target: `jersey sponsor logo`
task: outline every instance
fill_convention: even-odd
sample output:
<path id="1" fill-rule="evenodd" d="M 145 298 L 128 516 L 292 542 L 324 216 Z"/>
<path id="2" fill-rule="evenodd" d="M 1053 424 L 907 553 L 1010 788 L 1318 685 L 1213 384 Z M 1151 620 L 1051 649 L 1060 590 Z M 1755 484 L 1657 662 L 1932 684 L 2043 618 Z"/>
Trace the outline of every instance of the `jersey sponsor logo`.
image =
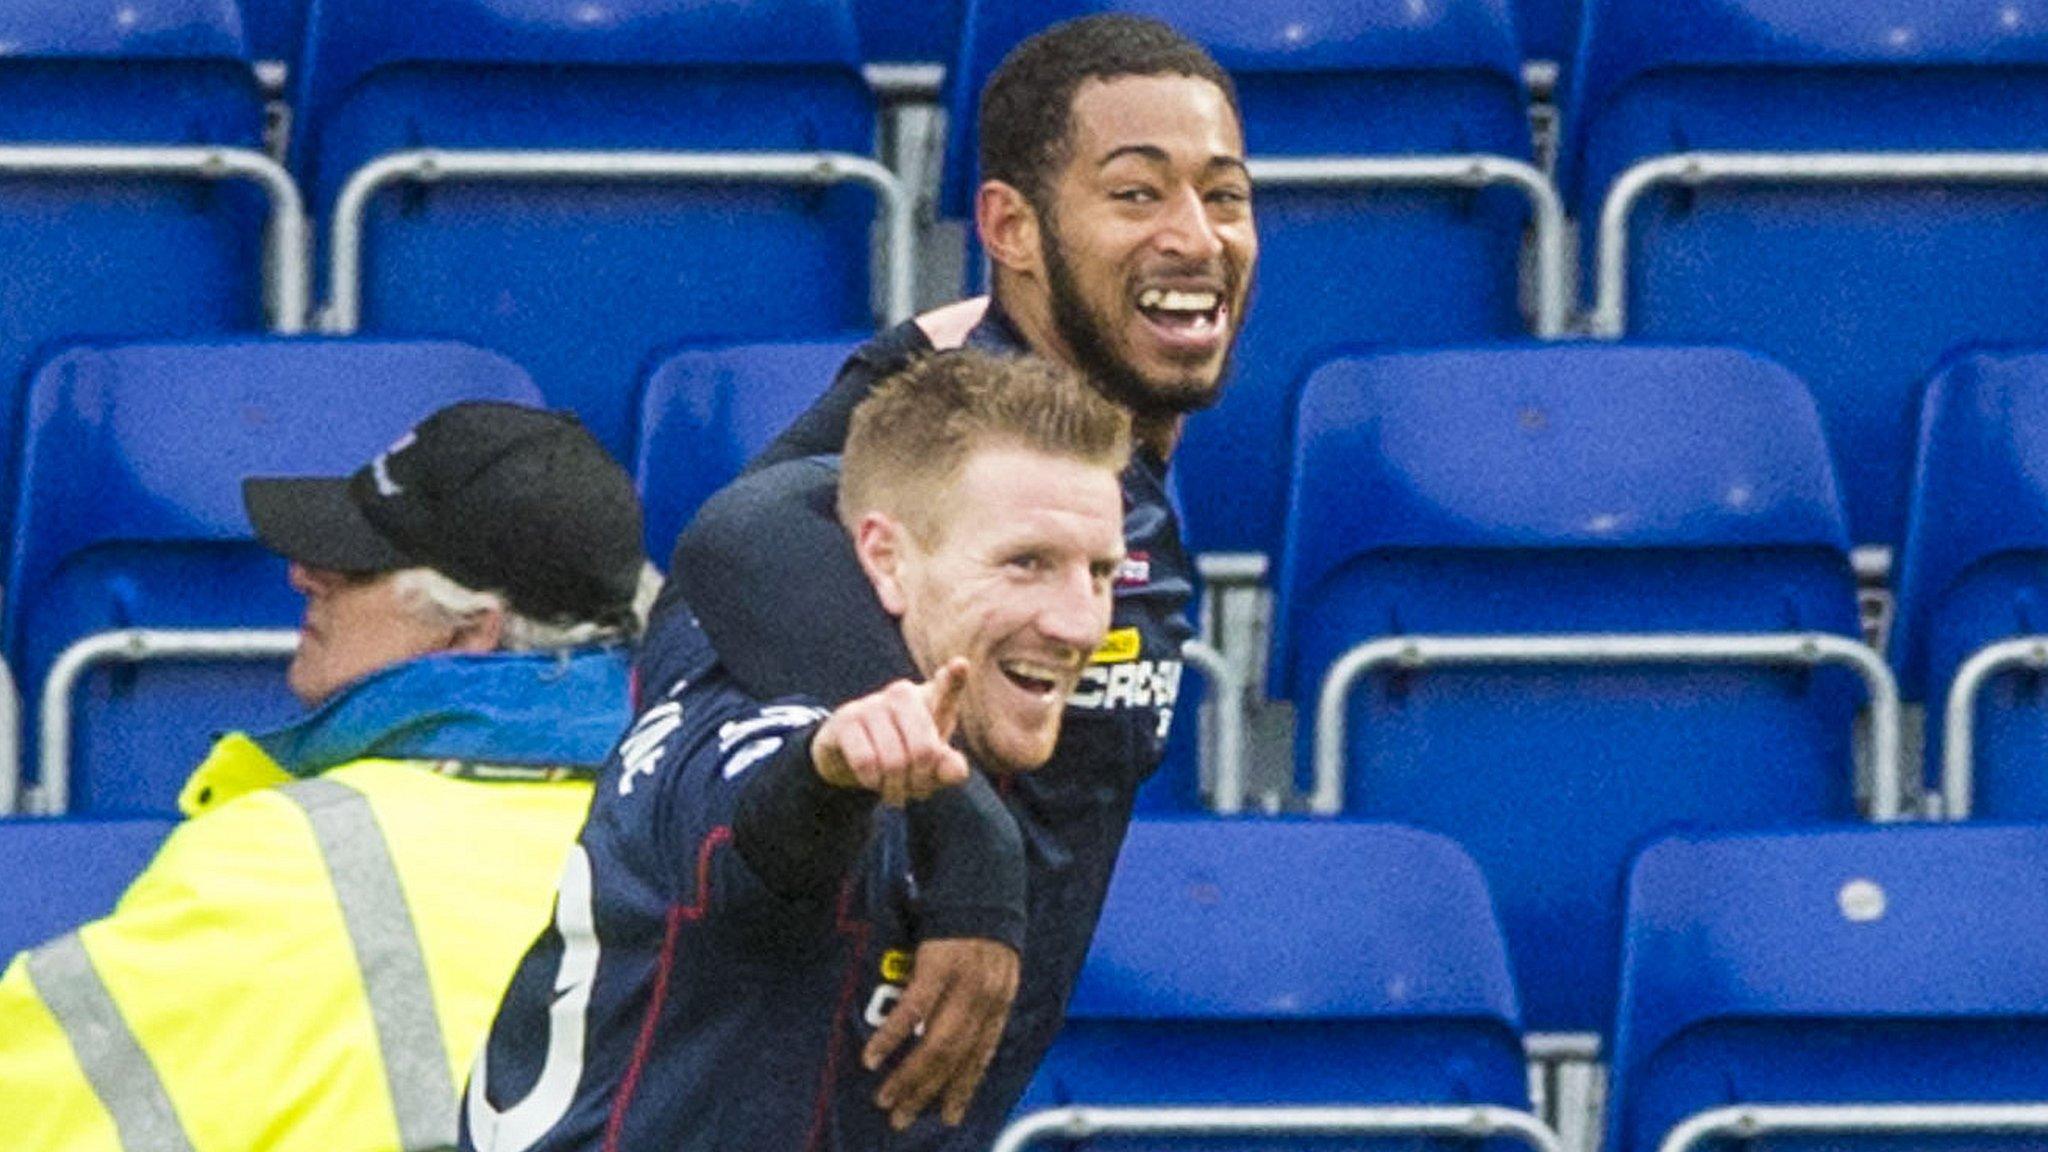
<path id="1" fill-rule="evenodd" d="M 796 705 L 773 705 L 762 708 L 754 717 L 726 722 L 719 729 L 720 752 L 724 757 L 720 772 L 725 779 L 732 779 L 772 755 L 783 746 L 788 732 L 823 720 L 829 714 L 821 708 Z"/>
<path id="2" fill-rule="evenodd" d="M 666 742 L 681 725 L 682 703 L 671 701 L 657 706 L 644 714 L 621 744 L 619 754 L 623 766 L 618 785 L 618 792 L 621 797 L 632 795 L 639 777 L 652 775 L 659 765 L 666 750 Z"/>
<path id="3" fill-rule="evenodd" d="M 1177 699 L 1182 670 L 1182 661 L 1173 660 L 1133 660 L 1115 664 L 1094 664 L 1084 670 L 1077 688 L 1068 699 L 1069 707 L 1088 710 L 1113 710 L 1135 708 L 1170 709 Z"/>
<path id="4" fill-rule="evenodd" d="M 1150 583 L 1151 575 L 1148 552 L 1138 551 L 1129 553 L 1120 565 L 1114 583 L 1116 588 L 1127 588 L 1142 587 Z"/>
<path id="5" fill-rule="evenodd" d="M 1137 627 L 1117 628 L 1107 633 L 1102 643 L 1090 658 L 1090 664 L 1101 665 L 1123 663 L 1136 659 L 1142 650 L 1142 635 Z"/>

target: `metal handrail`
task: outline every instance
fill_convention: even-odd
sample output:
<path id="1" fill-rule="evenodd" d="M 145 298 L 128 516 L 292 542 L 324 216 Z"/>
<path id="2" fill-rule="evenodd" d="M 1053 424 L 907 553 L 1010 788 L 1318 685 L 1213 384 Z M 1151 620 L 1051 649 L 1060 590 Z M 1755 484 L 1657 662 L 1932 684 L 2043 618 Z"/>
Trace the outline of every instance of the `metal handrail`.
<path id="1" fill-rule="evenodd" d="M 661 182 L 820 185 L 854 182 L 872 188 L 881 204 L 886 227 L 885 307 L 889 324 L 907 319 L 915 308 L 915 203 L 896 175 L 870 158 L 835 152 L 528 151 L 415 149 L 382 155 L 352 173 L 337 199 L 329 227 L 329 299 L 321 328 L 331 334 L 351 334 L 360 326 L 364 215 L 370 199 L 385 187 L 402 182 L 435 183 L 465 181 Z"/>
<path id="2" fill-rule="evenodd" d="M 1236 814 L 1242 811 L 1245 779 L 1245 686 L 1237 666 L 1217 648 L 1201 640 L 1188 640 L 1182 647 L 1182 659 L 1201 670 L 1211 685 L 1211 699 L 1214 704 L 1216 753 L 1212 804 L 1217 813 Z"/>
<path id="3" fill-rule="evenodd" d="M 2048 1104 L 1887 1104 L 1883 1105 L 1736 1105 L 1694 1114 L 1672 1129 L 1659 1145 L 1659 1152 L 1686 1152 L 1709 1138 L 1728 1136 L 1746 1140 L 1777 1133 L 1830 1134 L 1993 1133 L 2048 1132 Z"/>
<path id="4" fill-rule="evenodd" d="M 1381 187 L 1388 186 L 1481 188 L 1494 185 L 1514 186 L 1528 196 L 1533 212 L 1536 289 L 1535 336 L 1550 341 L 1565 335 L 1570 296 L 1565 255 L 1567 224 L 1561 199 L 1549 179 L 1533 165 L 1517 159 L 1488 155 L 1425 157 L 1358 157 L 1252 158 L 1247 164 L 1254 187 Z"/>
<path id="5" fill-rule="evenodd" d="M 17 814 L 20 795 L 22 770 L 21 759 L 21 701 L 11 668 L 4 659 L 0 659 L 0 815 Z"/>
<path id="6" fill-rule="evenodd" d="M 1945 704 L 1941 785 L 1944 817 L 1949 820 L 1966 820 L 1972 812 L 1974 792 L 1974 734 L 1975 704 L 1983 686 L 1993 675 L 2013 668 L 2048 669 L 2048 636 L 2026 636 L 1995 642 L 1973 653 L 1957 670 Z"/>
<path id="7" fill-rule="evenodd" d="M 1782 185 L 1915 184 L 2048 184 L 2048 153 L 1946 152 L 1690 152 L 1654 158 L 1632 166 L 1616 180 L 1602 205 L 1598 237 L 1596 301 L 1590 321 L 1590 334 L 1603 339 L 1620 339 L 1626 332 L 1629 221 L 1634 208 L 1647 192 L 1665 183 L 1691 187 L 1720 183 Z"/>
<path id="8" fill-rule="evenodd" d="M 1220 669 L 1203 668 L 1218 685 L 1218 695 L 1226 698 L 1215 711 L 1216 724 L 1212 734 L 1217 746 L 1209 799 L 1210 809 L 1224 816 L 1243 813 L 1251 748 L 1250 717 L 1254 694 L 1259 692 L 1263 653 L 1267 638 L 1263 630 L 1247 618 L 1247 610 L 1225 609 L 1226 601 L 1257 592 L 1269 565 L 1264 553 L 1209 553 L 1197 555 L 1196 565 L 1204 590 L 1203 616 L 1210 641 L 1204 645 L 1220 665 Z"/>
<path id="9" fill-rule="evenodd" d="M 1431 1135 L 1468 1138 L 1514 1137 L 1540 1152 L 1563 1152 L 1560 1138 L 1532 1114 L 1498 1106 L 1395 1106 L 1125 1107 L 1063 1107 L 1031 1113 L 1008 1124 L 989 1152 L 1019 1152 L 1050 1139 L 1079 1140 L 1101 1135 L 1153 1135 L 1203 1137 L 1239 1135 L 1301 1135 L 1338 1136 Z"/>
<path id="10" fill-rule="evenodd" d="M 87 671 L 104 663 L 133 663 L 200 658 L 243 660 L 272 659 L 291 655 L 296 649 L 300 633 L 290 629 L 195 630 L 134 628 L 97 633 L 70 644 L 53 663 L 44 683 L 40 705 L 38 758 L 40 777 L 29 810 L 46 815 L 62 815 L 68 811 L 74 689 Z"/>
<path id="11" fill-rule="evenodd" d="M 1310 811 L 1334 817 L 1342 809 L 1346 703 L 1357 680 L 1381 668 L 1417 669 L 1431 665 L 1600 665 L 1641 664 L 1712 665 L 1729 664 L 1813 666 L 1830 663 L 1846 665 L 1859 673 L 1869 691 L 1871 719 L 1871 820 L 1886 822 L 1901 819 L 1906 791 L 1900 752 L 1900 705 L 1897 684 L 1881 656 L 1864 644 L 1828 633 L 1752 634 L 1679 634 L 1467 637 L 1392 637 L 1366 642 L 1347 651 L 1327 672 L 1319 693 L 1313 762 L 1315 780 Z"/>
<path id="12" fill-rule="evenodd" d="M 881 100 L 922 101 L 936 101 L 943 95 L 946 66 L 941 63 L 908 62 L 871 62 L 862 66 L 863 77 L 872 92 Z"/>
<path id="13" fill-rule="evenodd" d="M 49 145 L 0 145 L 0 175 L 74 177 L 100 176 L 119 177 L 162 176 L 211 181 L 233 179 L 251 180 L 265 192 L 269 205 L 262 276 L 270 330 L 282 335 L 304 332 L 310 307 L 311 279 L 308 224 L 303 201 L 294 180 L 278 162 L 257 151 L 231 147 L 189 146 Z"/>

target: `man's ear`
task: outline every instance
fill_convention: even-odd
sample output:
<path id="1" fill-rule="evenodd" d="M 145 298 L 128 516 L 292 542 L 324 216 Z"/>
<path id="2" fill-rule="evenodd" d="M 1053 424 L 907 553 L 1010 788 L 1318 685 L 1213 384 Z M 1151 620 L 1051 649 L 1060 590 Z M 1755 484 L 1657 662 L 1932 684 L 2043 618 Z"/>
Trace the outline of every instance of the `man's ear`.
<path id="1" fill-rule="evenodd" d="M 487 653 L 497 651 L 503 639 L 505 619 L 503 610 L 496 607 L 486 607 L 468 616 L 456 631 L 447 649 L 451 651 L 473 653 Z"/>
<path id="2" fill-rule="evenodd" d="M 884 609 L 892 616 L 901 617 L 906 609 L 902 570 L 906 549 L 911 546 L 906 526 L 881 512 L 871 511 L 864 514 L 854 530 L 854 542 L 856 554 Z"/>
<path id="3" fill-rule="evenodd" d="M 1038 213 L 1019 189 L 1003 181 L 991 180 L 982 183 L 976 193 L 975 218 L 983 249 L 994 264 L 1013 273 L 1035 277 L 1043 275 L 1043 257 L 1041 224 Z"/>

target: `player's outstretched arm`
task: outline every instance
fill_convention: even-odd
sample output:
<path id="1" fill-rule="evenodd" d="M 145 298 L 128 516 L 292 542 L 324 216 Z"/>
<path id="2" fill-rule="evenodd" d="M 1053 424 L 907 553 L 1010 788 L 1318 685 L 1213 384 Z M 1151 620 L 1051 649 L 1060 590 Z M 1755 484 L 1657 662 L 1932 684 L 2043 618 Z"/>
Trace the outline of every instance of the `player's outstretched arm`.
<path id="1" fill-rule="evenodd" d="M 812 763 L 823 781 L 836 787 L 864 789 L 876 793 L 884 804 L 896 808 L 966 782 L 969 776 L 967 760 L 951 743 L 968 668 L 966 658 L 954 657 L 924 684 L 898 679 L 881 690 L 843 705 L 823 721 L 811 744 Z"/>
<path id="2" fill-rule="evenodd" d="M 916 675 L 895 623 L 876 600 L 835 512 L 836 470 L 816 461 L 798 460 L 750 474 L 714 496 L 678 540 L 668 590 L 676 595 L 673 611 L 692 612 L 729 672 L 752 694 L 764 698 L 802 694 L 836 704 L 872 692 L 887 681 Z M 913 865 L 923 889 L 921 936 L 898 1024 L 876 1034 L 864 1056 L 873 1068 L 884 1065 L 906 1042 L 915 1044 L 883 1084 L 877 1102 L 903 1124 L 938 1099 L 948 1120 L 965 1113 L 1003 1030 L 1016 991 L 1028 893 L 1022 833 L 983 774 L 976 772 L 959 788 L 946 788 L 908 806 Z M 829 789 L 834 807 L 872 801 L 875 793 Z M 795 884 L 812 887 L 826 868 L 799 861 Z M 642 692 L 664 680 L 643 651 Z M 822 785 L 806 757 L 801 785 Z"/>

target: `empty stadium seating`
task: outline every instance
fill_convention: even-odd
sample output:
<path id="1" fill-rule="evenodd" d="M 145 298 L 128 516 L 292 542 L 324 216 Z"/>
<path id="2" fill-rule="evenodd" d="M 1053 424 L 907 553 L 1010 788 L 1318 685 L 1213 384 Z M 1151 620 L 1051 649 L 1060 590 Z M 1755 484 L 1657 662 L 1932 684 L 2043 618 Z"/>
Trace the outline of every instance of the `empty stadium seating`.
<path id="1" fill-rule="evenodd" d="M 1992 642 L 2048 633 L 2048 353 L 1983 351 L 1957 357 L 1927 387 L 1908 528 L 1901 558 L 1890 652 L 1905 697 L 1926 702 L 1928 766 L 1940 768 L 1947 729 L 1945 706 L 1961 665 Z M 2031 670 L 2015 669 L 1987 681 L 1975 707 L 1975 812 L 1992 818 L 2048 818 L 2048 708 L 2038 664 Z"/>
<path id="2" fill-rule="evenodd" d="M 1513 0 L 1524 55 L 1532 59 L 1548 60 L 1568 67 L 1577 47 L 1580 15 L 1583 0 Z"/>
<path id="3" fill-rule="evenodd" d="M 237 183 L 216 183 L 186 175 L 29 174 L 0 163 L 0 251 L 6 252 L 6 276 L 0 276 L 0 508 L 12 508 L 21 395 L 38 360 L 55 347 L 79 338 L 179 336 L 261 330 L 265 321 L 262 275 L 265 205 L 261 192 Z M 80 0 L 74 3 L 0 2 L 0 145 L 238 146 L 260 146 L 263 105 L 249 65 L 234 0 Z"/>
<path id="4" fill-rule="evenodd" d="M 678 534 L 705 499 L 739 474 L 745 465 L 826 390 L 856 343 L 851 340 L 688 348 L 660 362 L 649 377 L 642 398 L 635 477 L 642 496 L 648 555 L 664 565 Z"/>
<path id="5" fill-rule="evenodd" d="M 2037 179 L 1989 184 L 1980 179 L 1790 187 L 1780 177 L 1725 183 L 1667 182 L 1644 193 L 1629 230 L 1624 293 L 1627 335 L 1647 339 L 1736 342 L 1775 356 L 1810 381 L 1833 446 L 1855 541 L 1895 546 L 1901 534 L 1919 386 L 1949 348 L 1972 339 L 2040 341 L 2048 337 L 2048 308 L 2038 287 L 2048 272 L 2048 204 Z M 1566 105 L 1559 183 L 1592 251 L 1602 204 L 1631 165 L 1676 153 L 2024 151 L 2048 148 L 2048 27 L 2016 6 L 1908 0 L 1821 4 L 1806 0 L 1589 0 L 1583 60 Z M 1610 312 L 1595 319 L 1610 332 L 1620 318 Z"/>
<path id="6" fill-rule="evenodd" d="M 1190 545 L 1195 551 L 1276 549 L 1286 484 L 1288 417 L 1305 371 L 1334 349 L 1381 344 L 1422 345 L 1519 336 L 1528 332 L 1518 306 L 1518 259 L 1529 212 L 1520 192 L 1453 186 L 1281 188 L 1268 178 L 1256 194 L 1261 252 L 1256 297 L 1236 358 L 1234 381 L 1217 409 L 1191 422 L 1177 454 Z M 942 210 L 964 216 L 974 178 L 976 96 L 1004 54 L 1020 40 L 1059 19 L 1107 10 L 1163 17 L 1209 47 L 1236 81 L 1242 104 L 1248 152 L 1255 158 L 1390 157 L 1487 154 L 1526 161 L 1530 150 L 1515 24 L 1504 0 L 1454 0 L 1420 7 L 1401 0 L 1282 0 L 1254 5 L 1160 0 L 974 0 L 969 7 L 960 62 L 950 78 L 949 133 Z"/>
<path id="7" fill-rule="evenodd" d="M 1329 670 L 1356 644 L 1417 638 L 1600 634 L 1827 634 L 1840 647 L 1857 635 L 1854 583 L 1834 480 L 1812 402 L 1796 377 L 1766 359 L 1733 349 L 1563 345 L 1405 353 L 1333 360 L 1313 372 L 1302 397 L 1290 515 L 1276 583 L 1274 694 L 1296 702 L 1306 769 L 1318 734 L 1335 741 L 1328 719 L 1308 724 Z M 1771 826 L 1853 817 L 1851 723 L 1860 693 L 1844 670 L 1712 662 L 1431 666 L 1384 651 L 1385 661 L 1358 682 L 1342 712 L 1342 790 L 1325 798 L 1351 816 L 1404 820 L 1454 837 L 1482 864 L 1499 902 L 1532 1030 L 1592 1031 L 1610 1012 L 1618 884 L 1624 859 L 1643 838 L 1668 825 Z"/>
<path id="8" fill-rule="evenodd" d="M 37 375 L 25 420 L 24 462 L 17 535 L 0 622 L 0 641 L 34 718 L 44 678 L 67 646 L 97 632 L 133 628 L 290 628 L 298 623 L 301 600 L 286 584 L 284 562 L 255 543 L 242 506 L 240 480 L 249 475 L 348 475 L 428 413 L 460 398 L 542 402 L 526 373 L 495 354 L 454 344 L 254 339 L 79 348 L 55 358 Z M 296 713 L 274 661 L 228 665 L 176 661 L 98 666 L 88 671 L 76 689 L 69 796 L 78 811 L 171 812 L 178 788 L 220 729 L 280 722 Z"/>
<path id="9" fill-rule="evenodd" d="M 956 55 L 965 0 L 930 0 L 924 3 L 908 4 L 895 0 L 853 0 L 852 4 L 865 58 L 872 61 L 945 63 Z"/>
<path id="10" fill-rule="evenodd" d="M 1064 1105 L 1484 1104 L 1524 1110 L 1527 1101 L 1514 986 L 1483 878 L 1462 851 L 1441 837 L 1394 825 L 1141 820 L 1131 827 L 1096 936 L 1061 1033 L 1018 1109 L 1019 1115 Z M 1272 1138 L 1198 1145 L 1240 1152 L 1281 1147 L 1330 1148 L 1329 1140 L 1292 1144 Z M 1445 1146 L 1412 1137 L 1343 1144 L 1344 1148 L 1419 1149 Z M 1189 1145 L 1134 1139 L 1113 1145 L 1134 1150 Z"/>
<path id="11" fill-rule="evenodd" d="M 2048 939 L 2037 928 L 2048 914 L 2048 828 L 1986 826 L 1676 837 L 1647 848 L 1631 872 L 1606 1152 L 1655 1152 L 1684 1118 L 1710 1110 L 1779 1104 L 1836 1105 L 2037 1103 L 2048 1100 Z M 1780 1134 L 1760 1122 L 1756 1127 L 1727 1127 L 1687 1149 L 1959 1150 L 2016 1152 L 2043 1147 L 2043 1129 L 1971 1136 Z"/>
<path id="12" fill-rule="evenodd" d="M 869 252 L 875 197 L 863 189 L 599 178 L 473 181 L 448 177 L 391 186 L 369 198 L 362 221 L 361 332 L 458 338 L 504 352 L 527 368 L 554 403 L 574 408 L 615 455 L 629 460 L 637 387 L 655 353 L 682 340 L 791 339 L 871 328 Z M 871 153 L 875 124 L 850 14 L 841 0 L 784 0 L 712 5 L 669 0 L 619 0 L 599 5 L 538 5 L 525 0 L 325 0 L 316 8 L 296 91 L 292 163 L 317 213 L 330 220 L 350 174 L 385 155 L 411 149 Z M 355 329 L 330 309 L 331 331 Z"/>
<path id="13" fill-rule="evenodd" d="M 126 887 L 153 856 L 176 822 L 162 818 L 93 819 L 0 818 L 0 970 L 16 954 L 109 913 Z"/>
<path id="14" fill-rule="evenodd" d="M 289 63 L 296 60 L 304 37 L 307 14 L 314 0 L 240 0 L 243 23 L 251 56 L 258 60 L 273 60 Z"/>

